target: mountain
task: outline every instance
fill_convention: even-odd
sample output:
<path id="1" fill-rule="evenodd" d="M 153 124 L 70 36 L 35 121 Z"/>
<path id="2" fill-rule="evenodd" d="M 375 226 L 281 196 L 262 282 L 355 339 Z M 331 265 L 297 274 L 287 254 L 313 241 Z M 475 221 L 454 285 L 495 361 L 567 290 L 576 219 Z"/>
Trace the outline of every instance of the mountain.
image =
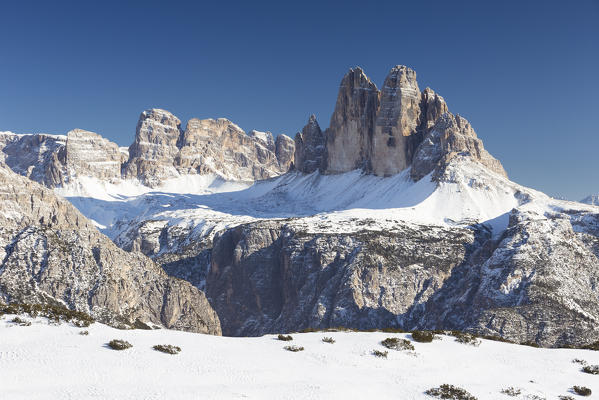
<path id="1" fill-rule="evenodd" d="M 56 304 L 87 313 L 98 320 L 117 326 L 127 326 L 139 321 L 169 328 L 216 334 L 221 332 L 219 319 L 208 303 L 203 293 L 184 281 L 167 276 L 163 270 L 142 254 L 121 250 L 102 234 L 68 202 L 42 186 L 17 174 L 0 164 L 0 282 L 0 303 Z"/>
<path id="2" fill-rule="evenodd" d="M 599 205 L 599 194 L 594 194 L 596 195 L 590 195 L 585 198 L 581 200 L 581 204 L 582 203 L 593 205 Z"/>
<path id="3" fill-rule="evenodd" d="M 398 65 L 390 71 L 380 91 L 360 68 L 353 68 L 342 78 L 330 126 L 323 131 L 313 115 L 294 139 L 256 131 L 246 134 L 228 120 L 190 120 L 183 131 L 179 120 L 167 111 L 154 109 L 142 113 L 134 142 L 117 178 L 98 177 L 99 172 L 63 173 L 62 183 L 52 186 L 37 176 L 56 175 L 45 171 L 61 170 L 69 158 L 59 155 L 65 138 L 53 138 L 55 144 L 33 147 L 36 160 L 18 164 L 5 157 L 13 170 L 47 184 L 73 204 L 123 250 L 147 254 L 170 275 L 184 279 L 205 292 L 220 321 L 223 334 L 241 336 L 343 326 L 362 329 L 391 327 L 405 329 L 458 329 L 546 346 L 579 345 L 599 339 L 599 306 L 597 302 L 599 271 L 599 215 L 597 207 L 554 199 L 510 181 L 501 163 L 487 152 L 468 120 L 450 112 L 445 100 L 429 88 L 420 91 L 414 70 Z"/>
<path id="4" fill-rule="evenodd" d="M 95 133 L 79 129 L 72 130 L 65 135 L 27 134 L 15 134 L 11 132 L 0 132 L 0 160 L 15 172 L 51 188 L 78 183 L 80 178 L 93 178 L 102 182 L 132 181 L 150 187 L 158 187 L 166 180 L 183 176 L 214 174 L 227 180 L 252 181 L 280 175 L 290 169 L 294 152 L 294 140 L 284 135 L 278 135 L 275 143 L 271 134 L 254 131 L 248 135 L 236 125 L 227 119 L 191 119 L 183 131 L 179 119 L 168 111 L 157 109 L 141 112 L 137 126 L 134 142 L 128 149 L 124 149 Z M 267 135 L 273 143 L 268 143 Z"/>

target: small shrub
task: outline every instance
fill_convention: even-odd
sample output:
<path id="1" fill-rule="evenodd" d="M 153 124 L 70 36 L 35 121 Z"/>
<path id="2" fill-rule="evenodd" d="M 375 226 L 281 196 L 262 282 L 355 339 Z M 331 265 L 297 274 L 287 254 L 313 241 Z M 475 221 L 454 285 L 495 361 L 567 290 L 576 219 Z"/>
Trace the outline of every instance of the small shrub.
<path id="1" fill-rule="evenodd" d="M 117 339 L 112 339 L 108 344 L 109 347 L 115 350 L 123 350 L 133 347 L 131 346 L 133 345 L 126 341 Z"/>
<path id="2" fill-rule="evenodd" d="M 388 351 L 385 351 L 373 350 L 372 354 L 377 357 L 382 358 L 387 358 L 388 354 Z"/>
<path id="3" fill-rule="evenodd" d="M 304 351 L 304 347 L 298 346 L 292 345 L 294 346 L 285 346 L 284 349 L 288 351 L 295 352 Z"/>
<path id="4" fill-rule="evenodd" d="M 398 350 L 414 350 L 414 347 L 409 340 L 405 339 L 393 338 L 387 338 L 381 342 L 382 343 L 380 344 L 389 349 Z"/>
<path id="5" fill-rule="evenodd" d="M 278 340 L 283 341 L 292 341 L 293 339 L 291 335 L 285 335 L 279 334 L 277 338 Z"/>
<path id="6" fill-rule="evenodd" d="M 181 348 L 177 346 L 169 345 L 157 345 L 153 346 L 154 350 L 169 354 L 178 354 L 181 350 Z"/>
<path id="7" fill-rule="evenodd" d="M 74 326 L 81 328 L 88 327 L 92 324 L 91 323 L 89 320 L 73 320 L 72 322 Z"/>
<path id="8" fill-rule="evenodd" d="M 89 331 L 85 330 L 82 331 L 81 332 L 80 330 L 79 335 L 83 335 L 85 336 L 89 335 Z"/>
<path id="9" fill-rule="evenodd" d="M 323 342 L 331 344 L 334 344 L 335 342 L 335 340 L 331 337 L 323 337 L 322 339 L 322 343 Z"/>
<path id="10" fill-rule="evenodd" d="M 11 322 L 19 325 L 20 326 L 30 326 L 31 324 L 31 322 L 24 320 L 17 316 L 12 319 Z"/>
<path id="11" fill-rule="evenodd" d="M 585 365 L 582 369 L 582 371 L 586 373 L 595 375 L 599 375 L 599 365 Z"/>
<path id="12" fill-rule="evenodd" d="M 558 398 L 558 400 L 575 400 L 572 396 L 564 395 L 560 395 Z"/>
<path id="13" fill-rule="evenodd" d="M 476 346 L 480 345 L 481 341 L 475 336 L 469 333 L 462 332 L 456 331 L 451 332 L 451 333 L 456 339 L 454 340 L 460 343 L 475 346 Z"/>
<path id="14" fill-rule="evenodd" d="M 583 386 L 573 386 L 572 390 L 577 394 L 581 396 L 590 396 L 592 393 L 591 389 Z"/>
<path id="15" fill-rule="evenodd" d="M 501 393 L 510 396 L 517 396 L 521 394 L 521 389 L 516 388 L 512 387 L 507 387 L 509 388 L 503 389 L 502 388 Z"/>
<path id="16" fill-rule="evenodd" d="M 587 363 L 586 361 L 581 359 L 576 358 L 571 361 L 574 363 L 576 363 L 581 365 L 586 367 Z"/>
<path id="17" fill-rule="evenodd" d="M 451 385 L 447 384 L 443 384 L 436 388 L 431 388 L 424 393 L 433 397 L 437 397 L 442 399 L 465 400 L 477 400 L 477 398 L 472 395 L 464 389 Z"/>
<path id="18" fill-rule="evenodd" d="M 435 336 L 433 332 L 429 331 L 415 331 L 411 333 L 411 335 L 412 339 L 417 342 L 424 343 L 428 343 L 432 342 Z"/>

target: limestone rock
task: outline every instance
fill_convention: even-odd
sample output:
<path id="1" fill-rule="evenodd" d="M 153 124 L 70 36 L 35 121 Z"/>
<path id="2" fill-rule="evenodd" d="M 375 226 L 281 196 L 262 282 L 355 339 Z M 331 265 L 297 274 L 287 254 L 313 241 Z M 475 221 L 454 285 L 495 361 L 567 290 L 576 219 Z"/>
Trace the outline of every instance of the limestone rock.
<path id="1" fill-rule="evenodd" d="M 65 160 L 67 173 L 70 178 L 81 176 L 85 176 L 94 177 L 106 181 L 112 181 L 121 177 L 121 165 L 123 160 L 123 156 L 117 144 L 110 141 L 95 133 L 79 129 L 75 129 L 67 133 L 65 153 Z"/>
<path id="2" fill-rule="evenodd" d="M 295 138 L 295 166 L 297 170 L 306 173 L 311 173 L 323 167 L 326 147 L 326 138 L 321 129 L 314 115 L 311 115 L 308 122 L 303 128 L 301 133 L 298 133 Z"/>
<path id="3" fill-rule="evenodd" d="M 176 168 L 182 173 L 217 174 L 229 180 L 252 181 L 258 179 L 264 179 L 279 175 L 286 171 L 281 168 L 275 153 L 268 148 L 268 137 L 264 140 L 255 136 L 249 136 L 240 128 L 229 120 L 223 118 L 219 119 L 193 119 L 189 120 L 181 141 L 181 149 L 175 161 Z"/>
<path id="4" fill-rule="evenodd" d="M 279 167 L 282 172 L 287 172 L 294 165 L 295 144 L 294 140 L 288 136 L 283 134 L 279 134 L 275 141 L 275 154 L 279 163 Z"/>
<path id="5" fill-rule="evenodd" d="M 415 148 L 412 136 L 417 134 L 421 114 L 420 103 L 421 97 L 416 78 L 416 73 L 411 69 L 404 66 L 395 66 L 385 80 L 381 95 L 380 108 L 377 116 L 374 136 L 372 146 L 372 169 L 374 174 L 381 176 L 388 176 L 396 174 L 407 168 L 411 164 L 412 149 Z"/>
<path id="6" fill-rule="evenodd" d="M 336 104 L 326 136 L 327 136 L 325 170 L 329 173 L 339 173 L 361 168 L 370 169 L 370 163 L 372 159 L 371 149 L 374 132 L 374 124 L 379 106 L 379 91 L 374 83 L 366 76 L 361 68 L 357 67 L 351 69 L 342 79 Z"/>
<path id="7" fill-rule="evenodd" d="M 175 116 L 167 111 L 159 109 L 151 109 L 141 113 L 136 130 L 135 140 L 129 148 L 129 159 L 124 168 L 124 178 L 137 178 L 144 184 L 151 187 L 159 186 L 165 179 L 177 177 L 178 173 L 173 164 L 175 158 L 179 152 L 178 143 L 182 134 L 181 127 L 181 121 Z"/>
<path id="8" fill-rule="evenodd" d="M 247 135 L 259 142 L 260 142 L 269 150 L 273 152 L 275 152 L 275 142 L 272 133 L 267 131 L 268 132 L 263 132 L 255 130 L 251 130 Z"/>
<path id="9" fill-rule="evenodd" d="M 489 154 L 484 148 L 482 142 L 477 136 L 468 121 L 459 115 L 455 116 L 449 113 L 444 113 L 436 122 L 417 149 L 413 160 L 411 173 L 414 180 L 418 180 L 434 170 L 440 168 L 437 172 L 440 173 L 443 166 L 447 164 L 457 154 L 465 155 L 482 164 L 490 170 L 503 176 L 507 176 L 500 162 Z"/>
<path id="10" fill-rule="evenodd" d="M 124 322 L 131 323 L 138 319 L 171 328 L 214 334 L 221 334 L 219 320 L 203 294 L 187 282 L 167 276 L 165 272 L 145 256 L 137 252 L 130 253 L 120 249 L 99 231 L 67 201 L 58 197 L 51 191 L 32 181 L 18 175 L 0 164 L 0 268 L 0 303 L 61 303 L 72 309 L 89 313 L 99 321 L 118 326 Z"/>
<path id="11" fill-rule="evenodd" d="M 49 187 L 55 187 L 60 185 L 66 180 L 66 171 L 64 170 L 65 154 L 64 149 L 67 137 L 63 135 L 36 134 L 34 135 L 20 135 L 12 134 L 12 137 L 6 137 L 4 146 L 2 150 L 4 154 L 4 161 L 12 170 L 21 175 L 43 184 Z"/>

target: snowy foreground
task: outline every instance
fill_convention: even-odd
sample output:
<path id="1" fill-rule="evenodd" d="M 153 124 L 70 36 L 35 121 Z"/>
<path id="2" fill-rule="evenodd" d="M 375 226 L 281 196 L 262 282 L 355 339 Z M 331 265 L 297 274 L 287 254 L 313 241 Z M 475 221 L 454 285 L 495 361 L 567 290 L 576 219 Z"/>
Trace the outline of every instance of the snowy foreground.
<path id="1" fill-rule="evenodd" d="M 11 322 L 13 316 L 5 315 L 0 321 L 0 399 L 263 399 L 427 399 L 424 390 L 447 383 L 462 387 L 480 399 L 510 399 L 500 391 L 510 386 L 521 389 L 520 399 L 556 399 L 560 394 L 579 398 L 568 390 L 574 385 L 585 386 L 599 392 L 599 377 L 581 372 L 581 365 L 571 361 L 577 357 L 591 364 L 599 364 L 599 353 L 587 350 L 542 349 L 483 340 L 479 347 L 457 343 L 451 336 L 443 336 L 431 343 L 414 343 L 415 352 L 389 350 L 388 358 L 378 358 L 371 354 L 374 349 L 387 350 L 378 343 L 388 337 L 410 338 L 409 334 L 338 332 L 293 334 L 293 342 L 281 342 L 273 335 L 255 338 L 228 338 L 165 330 L 119 330 L 96 323 L 87 328 L 77 328 L 70 324 L 51 325 L 44 319 L 30 319 L 32 326 L 20 326 Z M 182 347 L 181 353 L 176 355 L 163 354 L 152 349 L 155 344 L 170 344 Z M 105 344 L 113 339 L 124 339 L 133 344 L 132 348 L 121 351 L 112 350 Z M 289 344 L 305 347 L 305 351 L 295 353 L 282 349 Z M 324 336 L 333 337 L 337 343 L 329 344 L 321 341 Z M 89 330 L 89 335 L 80 335 L 82 330 Z"/>

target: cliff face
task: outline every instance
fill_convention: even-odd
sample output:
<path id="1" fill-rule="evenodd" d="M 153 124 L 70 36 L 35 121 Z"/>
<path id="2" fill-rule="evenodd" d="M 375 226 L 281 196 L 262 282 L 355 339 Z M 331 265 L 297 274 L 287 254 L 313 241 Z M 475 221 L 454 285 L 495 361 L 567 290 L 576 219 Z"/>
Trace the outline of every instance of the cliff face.
<path id="1" fill-rule="evenodd" d="M 308 232 L 299 223 L 271 221 L 246 224 L 226 231 L 215 239 L 206 286 L 207 294 L 220 317 L 224 334 L 241 336 L 342 326 L 359 329 L 390 327 L 405 329 L 455 329 L 502 337 L 517 342 L 535 342 L 543 346 L 582 345 L 599 339 L 599 307 L 596 302 L 599 261 L 599 214 L 572 210 L 547 216 L 525 208 L 511 212 L 509 226 L 501 237 L 493 237 L 484 225 L 457 227 L 403 224 L 386 231 L 366 230 L 344 233 Z"/>
<path id="2" fill-rule="evenodd" d="M 372 160 L 372 143 L 377 112 L 379 108 L 379 91 L 374 83 L 366 76 L 361 68 L 357 67 L 349 71 L 344 77 L 341 82 L 336 104 L 326 136 L 326 156 L 324 170 L 330 173 L 339 173 L 361 168 L 370 169 L 370 164 Z M 310 160 L 307 156 L 303 160 Z"/>
<path id="3" fill-rule="evenodd" d="M 296 164 L 317 166 L 325 173 L 342 173 L 357 169 L 380 176 L 392 176 L 412 167 L 412 178 L 417 181 L 434 170 L 454 154 L 467 153 L 474 160 L 490 168 L 497 173 L 505 175 L 503 168 L 483 147 L 469 123 L 463 118 L 450 113 L 443 98 L 428 88 L 420 92 L 414 70 L 404 66 L 396 66 L 391 69 L 380 92 L 360 68 L 351 69 L 342 79 L 335 109 L 329 127 L 325 133 L 324 149 L 318 153 L 314 151 L 315 146 L 306 146 L 306 137 L 316 137 L 304 133 L 296 136 Z M 310 167 L 299 171 L 312 172 L 315 167 Z M 304 129 L 311 127 L 309 123 Z"/>
<path id="4" fill-rule="evenodd" d="M 129 253 L 120 249 L 99 231 L 67 201 L 59 198 L 51 191 L 38 184 L 16 174 L 0 164 L 0 271 L 0 302 L 63 304 L 72 309 L 88 313 L 100 321 L 116 326 L 133 323 L 137 320 L 170 328 L 214 334 L 221 334 L 220 324 L 217 316 L 208 303 L 203 293 L 184 281 L 170 277 L 158 266 L 141 253 Z"/>

